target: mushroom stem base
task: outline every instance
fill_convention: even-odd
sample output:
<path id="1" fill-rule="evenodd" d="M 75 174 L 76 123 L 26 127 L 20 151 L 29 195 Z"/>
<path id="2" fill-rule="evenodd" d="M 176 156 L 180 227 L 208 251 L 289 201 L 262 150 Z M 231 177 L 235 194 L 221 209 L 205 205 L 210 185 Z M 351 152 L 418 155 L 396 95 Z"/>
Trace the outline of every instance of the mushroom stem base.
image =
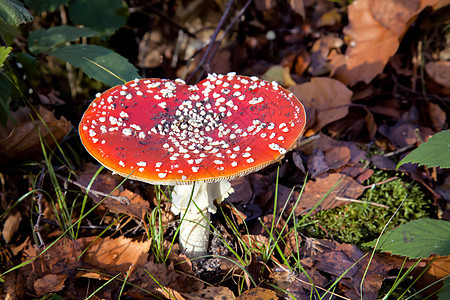
<path id="1" fill-rule="evenodd" d="M 194 205 L 191 205 L 186 213 L 185 217 L 180 226 L 180 235 L 179 241 L 181 248 L 185 253 L 189 257 L 197 257 L 206 255 L 209 241 L 210 216 L 210 212 L 206 208 L 200 212 L 198 208 Z"/>

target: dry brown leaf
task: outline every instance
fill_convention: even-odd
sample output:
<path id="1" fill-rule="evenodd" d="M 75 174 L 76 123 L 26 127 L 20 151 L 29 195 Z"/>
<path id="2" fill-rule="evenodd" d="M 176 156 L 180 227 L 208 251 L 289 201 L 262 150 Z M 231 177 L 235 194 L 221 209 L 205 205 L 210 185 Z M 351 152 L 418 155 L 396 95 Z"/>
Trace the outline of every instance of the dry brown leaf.
<path id="1" fill-rule="evenodd" d="M 435 84 L 435 89 L 432 89 L 433 92 L 441 93 L 445 95 L 450 95 L 450 61 L 437 61 L 435 62 L 428 62 L 425 67 L 427 74 L 432 80 Z"/>
<path id="2" fill-rule="evenodd" d="M 251 249 L 257 249 L 262 251 L 267 249 L 267 248 L 269 244 L 269 238 L 263 235 L 242 235 L 242 239 L 247 246 Z"/>
<path id="3" fill-rule="evenodd" d="M 315 41 L 311 49 L 311 55 L 310 59 L 311 61 L 310 65 L 309 72 L 312 76 L 322 76 L 329 73 L 331 71 L 331 67 L 328 61 L 328 56 L 331 50 L 335 49 L 339 49 L 344 43 L 342 39 L 337 36 L 337 34 L 330 33 L 330 34 L 324 36 Z"/>
<path id="4" fill-rule="evenodd" d="M 290 231 L 284 238 L 284 239 L 286 243 L 284 250 L 284 254 L 287 258 L 293 255 L 298 252 L 300 247 L 301 247 L 302 238 L 300 234 L 296 231 L 294 230 L 295 231 Z"/>
<path id="5" fill-rule="evenodd" d="M 69 276 L 66 274 L 48 274 L 43 277 L 38 279 L 34 282 L 33 287 L 35 291 L 38 296 L 41 296 L 45 294 L 60 291 L 65 287 L 64 283 L 66 279 Z"/>
<path id="6" fill-rule="evenodd" d="M 100 238 L 95 241 L 86 251 L 82 259 L 89 264 L 98 268 L 109 274 L 121 272 L 126 273 L 132 265 L 135 268 L 142 266 L 146 263 L 149 250 L 150 250 L 151 241 L 138 242 L 122 236 L 116 239 L 110 238 L 108 237 L 104 239 Z"/>
<path id="7" fill-rule="evenodd" d="M 83 266 L 83 262 L 76 259 L 81 255 L 81 251 L 95 239 L 95 237 L 89 237 L 87 238 L 81 238 L 76 240 L 72 240 L 68 238 L 62 238 L 50 247 L 46 249 L 46 252 L 40 257 L 42 258 L 41 263 L 35 266 L 37 272 L 42 272 L 44 273 L 50 271 L 54 274 L 71 274 L 75 273 L 77 268 Z M 28 258 L 35 258 L 38 254 L 35 247 L 31 246 L 31 242 L 29 247 L 24 248 L 24 256 Z M 21 268 L 20 272 L 27 272 L 26 268 Z"/>
<path id="8" fill-rule="evenodd" d="M 305 247 L 304 251 L 307 255 L 311 255 L 301 261 L 312 273 L 319 269 L 322 274 L 329 273 L 332 277 L 331 282 L 345 273 L 345 275 L 339 280 L 339 288 L 345 295 L 351 299 L 375 299 L 387 272 L 402 265 L 404 259 L 382 254 L 382 255 L 376 254 L 369 263 L 370 256 L 359 249 L 355 245 L 339 243 L 331 240 L 309 240 Z M 366 275 L 363 286 L 362 297 L 361 296 L 360 287 L 362 279 L 364 275 Z"/>
<path id="9" fill-rule="evenodd" d="M 289 3 L 292 9 L 298 14 L 303 17 L 303 20 L 305 17 L 305 9 L 304 5 L 303 0 L 289 0 Z"/>
<path id="10" fill-rule="evenodd" d="M 115 178 L 109 174 L 99 174 L 95 179 L 91 186 L 89 193 L 89 197 L 93 199 L 97 203 L 101 201 L 105 196 L 109 194 L 120 184 Z M 95 165 L 90 164 L 85 171 L 80 173 L 76 182 L 83 187 L 87 187 L 95 174 L 99 167 Z M 115 196 L 119 194 L 119 192 L 123 191 L 123 187 L 121 185 L 113 195 Z M 83 192 L 86 190 L 82 188 Z M 99 191 L 101 193 L 95 193 Z"/>
<path id="11" fill-rule="evenodd" d="M 424 115 L 426 114 L 426 116 L 421 115 L 426 118 L 426 119 L 425 123 L 430 125 L 434 131 L 438 132 L 444 129 L 446 125 L 447 121 L 447 115 L 445 111 L 437 104 L 432 102 L 426 102 L 425 104 L 427 108 L 425 113 L 424 111 Z"/>
<path id="12" fill-rule="evenodd" d="M 161 294 L 164 297 L 169 300 L 174 300 L 172 299 L 180 300 L 184 300 L 188 298 L 183 297 L 178 291 L 168 287 L 157 287 L 155 290 Z"/>
<path id="13" fill-rule="evenodd" d="M 332 191 L 325 198 L 318 207 L 317 210 L 324 210 L 344 205 L 347 202 L 335 200 L 336 197 L 355 199 L 361 195 L 366 188 L 348 176 L 341 174 L 330 174 L 323 178 L 319 178 L 314 181 L 308 181 L 306 184 L 305 189 L 301 197 L 299 204 L 295 209 L 295 213 L 297 216 L 308 212 L 312 208 L 330 191 Z"/>
<path id="14" fill-rule="evenodd" d="M 137 268 L 129 278 L 129 281 L 138 286 L 149 291 L 153 290 L 161 285 L 166 286 L 170 283 L 176 281 L 178 277 L 172 262 L 168 267 L 164 264 L 158 264 L 148 261 L 143 267 Z M 149 276 L 150 273 L 153 277 Z"/>
<path id="15" fill-rule="evenodd" d="M 148 202 L 143 199 L 139 194 L 134 193 L 126 189 L 118 194 L 119 197 L 125 197 L 130 202 L 124 203 L 115 199 L 111 199 L 110 197 L 105 200 L 105 205 L 112 211 L 117 213 L 121 213 L 129 215 L 144 221 L 145 213 L 149 211 L 150 207 Z"/>
<path id="16" fill-rule="evenodd" d="M 233 292 L 228 288 L 224 286 L 219 286 L 217 287 L 211 286 L 204 289 L 194 293 L 183 293 L 183 296 L 190 300 L 231 300 L 236 299 Z"/>
<path id="17" fill-rule="evenodd" d="M 426 289 L 422 295 L 424 296 L 432 294 L 433 292 L 437 292 L 442 286 L 442 282 L 438 284 L 433 284 L 438 280 L 450 275 L 450 256 L 438 256 L 435 261 L 431 263 L 434 257 L 427 259 L 426 258 L 427 264 L 431 264 L 424 274 L 420 274 L 424 271 L 424 268 L 422 267 L 414 269 L 412 273 L 414 277 L 419 277 L 415 286 L 419 289 Z"/>
<path id="18" fill-rule="evenodd" d="M 290 87 L 289 90 L 303 103 L 306 108 L 307 116 L 307 123 L 305 136 L 311 136 L 328 124 L 344 117 L 347 115 L 352 96 L 352 91 L 348 89 L 345 85 L 338 81 L 330 78 L 319 77 L 311 79 L 311 82 L 297 85 Z"/>
<path id="19" fill-rule="evenodd" d="M 358 0 L 351 3 L 348 7 L 348 11 L 349 25 L 344 28 L 344 33 L 349 37 L 349 41 L 347 51 L 344 55 L 333 52 L 329 57 L 334 68 L 334 77 L 346 84 L 352 86 L 361 80 L 367 83 L 371 82 L 376 76 L 382 72 L 386 64 L 395 53 L 398 48 L 401 36 L 405 33 L 411 19 L 417 16 L 420 11 L 429 5 L 433 5 L 439 1 L 435 0 L 401 0 L 397 1 L 385 0 Z"/>
<path id="20" fill-rule="evenodd" d="M 278 298 L 275 292 L 271 290 L 259 287 L 257 287 L 250 290 L 246 291 L 236 298 L 238 300 L 277 300 Z"/>
<path id="21" fill-rule="evenodd" d="M 323 134 L 317 136 L 311 137 L 311 141 L 302 145 L 300 149 L 303 152 L 309 155 L 307 164 L 309 172 L 312 178 L 316 178 L 321 176 L 332 168 L 329 164 L 336 166 L 342 174 L 342 168 L 351 167 L 363 167 L 360 159 L 366 159 L 366 153 L 357 147 L 355 143 L 351 142 L 337 141 Z M 355 177 L 359 176 L 362 172 L 354 173 Z M 348 161 L 348 153 L 347 148 L 350 152 L 350 158 Z"/>
<path id="22" fill-rule="evenodd" d="M 185 273 L 189 274 L 193 274 L 192 266 L 192 262 L 191 261 L 185 254 L 181 253 L 180 249 L 179 248 L 179 244 L 175 244 L 173 245 L 170 241 L 166 240 L 164 240 L 164 250 L 166 254 L 170 249 L 169 257 L 169 261 L 173 262 L 177 270 L 180 270 Z"/>
<path id="23" fill-rule="evenodd" d="M 13 236 L 17 231 L 19 227 L 22 217 L 20 211 L 17 211 L 13 213 L 10 213 L 4 222 L 2 231 L 2 235 L 7 244 L 10 242 Z"/>
<path id="24" fill-rule="evenodd" d="M 350 161 L 351 157 L 351 152 L 349 148 L 345 146 L 340 146 L 338 147 L 334 147 L 330 149 L 328 149 L 325 153 L 325 160 L 326 162 L 332 170 L 336 170 L 344 166 Z"/>
<path id="25" fill-rule="evenodd" d="M 0 164 L 5 164 L 17 160 L 23 160 L 33 158 L 34 160 L 41 155 L 42 151 L 40 137 L 51 147 L 55 146 L 54 138 L 58 142 L 68 133 L 71 128 L 71 124 L 63 117 L 56 119 L 53 113 L 41 106 L 37 106 L 36 110 L 43 122 L 28 108 L 22 108 L 11 114 L 16 123 L 9 119 L 6 129 L 0 126 Z M 30 114 L 34 115 L 34 120 L 31 119 Z"/>
<path id="26" fill-rule="evenodd" d="M 148 212 L 150 208 L 148 201 L 145 201 L 140 195 L 125 189 L 125 191 L 122 186 L 116 189 L 119 184 L 119 182 L 114 179 L 114 177 L 108 174 L 99 174 L 95 179 L 89 191 L 89 196 L 97 203 L 103 200 L 102 205 L 104 205 L 113 212 L 126 214 L 141 220 L 143 220 L 146 212 Z M 84 172 L 80 174 L 76 182 L 80 185 L 84 187 L 88 186 L 98 168 L 97 166 L 93 167 L 88 167 Z M 105 196 L 110 194 L 115 197 L 108 197 L 104 200 Z M 84 192 L 85 189 L 81 188 Z M 116 190 L 112 192 L 115 188 Z"/>
<path id="27" fill-rule="evenodd" d="M 374 172 L 374 170 L 365 168 L 363 167 L 351 166 L 347 166 L 340 170 L 340 173 L 348 176 L 354 179 L 359 183 L 361 184 L 366 180 L 370 178 Z"/>
<path id="28" fill-rule="evenodd" d="M 334 138 L 339 139 L 343 139 L 357 141 L 363 141 L 368 142 L 374 140 L 377 132 L 377 125 L 375 121 L 374 117 L 370 110 L 366 107 L 362 106 L 353 106 L 349 108 L 349 112 L 345 118 L 331 124 L 327 126 L 327 130 L 329 135 Z"/>

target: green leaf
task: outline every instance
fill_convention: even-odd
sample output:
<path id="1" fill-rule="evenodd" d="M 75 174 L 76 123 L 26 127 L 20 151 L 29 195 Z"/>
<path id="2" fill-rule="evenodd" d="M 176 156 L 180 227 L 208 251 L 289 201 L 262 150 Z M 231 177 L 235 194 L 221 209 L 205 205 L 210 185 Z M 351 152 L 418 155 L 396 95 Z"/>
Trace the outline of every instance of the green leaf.
<path id="1" fill-rule="evenodd" d="M 15 26 L 12 26 L 6 23 L 0 18 L 0 33 L 6 43 L 6 45 L 11 45 L 14 41 L 14 40 L 19 34 L 19 28 Z"/>
<path id="2" fill-rule="evenodd" d="M 26 75 L 29 80 L 33 80 L 38 76 L 37 74 L 38 62 L 36 57 L 31 55 L 31 54 L 23 52 L 19 52 L 21 53 L 15 53 L 15 58 L 17 63 L 19 63 L 22 67 L 22 76 Z M 27 85 L 22 88 L 28 89 Z"/>
<path id="3" fill-rule="evenodd" d="M 0 19 L 4 21 L 5 23 L 16 27 L 23 23 L 32 22 L 33 18 L 29 11 L 26 9 L 22 3 L 16 0 L 0 0 Z"/>
<path id="4" fill-rule="evenodd" d="M 450 222 L 432 219 L 418 219 L 402 225 L 388 232 L 381 237 L 378 244 L 377 249 L 380 249 L 384 252 L 390 252 L 394 255 L 400 255 L 412 258 L 425 258 L 432 254 L 443 255 L 450 255 Z M 363 244 L 363 245 L 375 248 L 376 240 Z"/>
<path id="5" fill-rule="evenodd" d="M 47 12 L 53 12 L 57 10 L 61 5 L 63 5 L 67 4 L 70 0 L 25 0 L 25 3 L 29 8 L 38 13 Z"/>
<path id="6" fill-rule="evenodd" d="M 406 163 L 419 163 L 419 165 L 426 165 L 429 167 L 433 167 L 450 168 L 450 130 L 444 130 L 434 135 L 427 141 L 423 143 L 409 154 L 406 156 L 398 163 L 397 168 L 402 165 Z"/>
<path id="7" fill-rule="evenodd" d="M 126 5 L 125 1 L 119 0 L 98 0 L 94 1 L 90 0 L 75 0 L 69 6 L 69 15 L 74 24 L 81 25 L 94 29 L 105 35 L 111 35 L 117 31 L 120 27 L 125 26 L 129 14 L 127 5 Z"/>
<path id="8" fill-rule="evenodd" d="M 9 107 L 11 90 L 12 86 L 10 81 L 6 74 L 2 72 L 0 72 L 0 125 L 1 125 L 6 128 L 6 124 L 8 119 L 11 115 Z"/>
<path id="9" fill-rule="evenodd" d="M 443 300 L 450 299 L 450 276 L 449 276 L 444 280 L 443 285 L 443 286 L 438 295 L 438 299 L 441 300 Z"/>
<path id="10" fill-rule="evenodd" d="M 140 77 L 135 67 L 127 61 L 127 59 L 109 49 L 94 45 L 69 45 L 56 48 L 50 52 L 50 55 L 68 62 L 76 67 L 81 67 L 87 75 L 110 86 L 114 86 Z"/>
<path id="11" fill-rule="evenodd" d="M 9 55 L 12 49 L 11 47 L 0 47 L 0 71 L 3 67 L 3 64 Z"/>
<path id="12" fill-rule="evenodd" d="M 97 32 L 88 28 L 79 28 L 72 26 L 63 25 L 46 29 L 40 29 L 33 32 L 29 35 L 28 39 L 28 43 L 29 49 L 33 54 L 37 54 L 45 52 L 56 46 L 70 41 L 74 41 L 81 37 L 88 37 L 93 36 L 97 34 Z"/>

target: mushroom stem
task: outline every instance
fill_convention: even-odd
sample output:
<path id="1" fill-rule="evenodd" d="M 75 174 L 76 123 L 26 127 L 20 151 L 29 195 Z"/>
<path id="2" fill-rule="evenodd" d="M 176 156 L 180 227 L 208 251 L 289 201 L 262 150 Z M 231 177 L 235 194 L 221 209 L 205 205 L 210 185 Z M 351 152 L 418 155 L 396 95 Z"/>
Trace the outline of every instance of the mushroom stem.
<path id="1" fill-rule="evenodd" d="M 214 200 L 221 201 L 229 195 L 232 191 L 230 182 L 225 181 L 215 183 L 195 183 L 195 185 L 176 185 L 172 194 L 172 211 L 176 214 L 180 214 L 184 218 L 180 225 L 179 242 L 182 250 L 191 258 L 205 255 L 207 254 L 209 239 L 210 213 L 216 213 L 216 208 L 214 204 Z"/>
<path id="2" fill-rule="evenodd" d="M 180 225 L 179 241 L 182 251 L 189 257 L 197 257 L 206 255 L 208 247 L 209 241 L 210 217 L 210 212 L 206 209 L 200 211 L 192 204 L 188 209 L 186 213 L 185 217 Z"/>

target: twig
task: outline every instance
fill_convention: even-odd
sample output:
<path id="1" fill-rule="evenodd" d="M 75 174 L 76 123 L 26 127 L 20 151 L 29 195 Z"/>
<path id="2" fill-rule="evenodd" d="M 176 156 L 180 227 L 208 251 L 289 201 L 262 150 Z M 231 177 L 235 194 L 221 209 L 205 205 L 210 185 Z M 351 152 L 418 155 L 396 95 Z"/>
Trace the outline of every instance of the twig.
<path id="1" fill-rule="evenodd" d="M 375 206 L 386 208 L 388 209 L 390 207 L 385 205 L 373 202 L 364 201 L 355 199 L 347 198 L 336 196 L 335 199 L 341 201 L 347 201 L 351 202 L 360 203 L 369 204 Z"/>
<path id="2" fill-rule="evenodd" d="M 89 225 L 81 225 L 80 228 L 83 229 L 94 229 L 92 230 L 100 229 L 105 230 L 103 229 L 113 230 L 112 228 L 108 229 L 108 226 L 104 226 L 88 224 Z M 59 224 L 55 221 L 42 217 L 40 221 L 43 223 L 50 224 L 50 225 L 59 226 Z M 34 212 L 33 215 L 38 215 L 38 214 Z"/>
<path id="3" fill-rule="evenodd" d="M 43 196 L 42 191 L 43 182 L 46 172 L 46 166 L 43 162 L 41 172 L 36 188 L 38 190 L 37 194 L 34 198 L 34 199 L 37 203 L 38 207 L 38 217 L 36 222 L 34 226 L 34 230 L 39 240 L 39 244 L 40 242 L 39 248 L 44 249 L 45 245 L 44 241 L 40 233 L 40 223 L 43 216 L 42 209 L 42 200 Z"/>
<path id="4" fill-rule="evenodd" d="M 229 0 L 226 7 L 225 11 L 216 27 L 216 28 L 213 34 L 210 39 L 208 47 L 202 58 L 200 62 L 194 70 L 189 76 L 187 79 L 187 82 L 190 82 L 201 67 L 203 67 L 209 56 L 212 48 L 215 42 L 220 30 L 224 24 L 225 20 L 229 13 L 233 4 L 234 0 Z"/>
<path id="5" fill-rule="evenodd" d="M 108 194 L 98 191 L 91 189 L 90 188 L 89 192 L 98 197 L 106 197 L 111 198 L 125 205 L 130 205 L 130 200 L 125 196 L 116 196 Z M 81 188 L 85 190 L 86 191 L 87 189 L 88 188 L 80 184 L 79 183 L 64 177 L 60 175 L 56 174 L 56 176 L 63 180 L 64 180 Z"/>
<path id="6" fill-rule="evenodd" d="M 409 145 L 407 146 L 406 146 L 396 150 L 383 155 L 385 157 L 390 157 L 404 152 L 414 148 L 414 146 Z"/>
<path id="7" fill-rule="evenodd" d="M 223 33 L 215 44 L 213 49 L 211 52 L 211 54 L 206 63 L 208 66 L 214 57 L 220 45 L 222 40 L 224 39 L 226 35 L 240 18 L 244 13 L 253 0 L 248 0 L 246 3 L 238 13 L 233 19 L 224 31 Z M 200 78 L 203 74 L 203 70 L 202 72 Z"/>
<path id="8" fill-rule="evenodd" d="M 366 186 L 364 186 L 365 189 L 370 188 L 374 188 L 375 186 L 387 183 L 396 179 L 399 179 L 397 178 L 399 177 L 395 176 L 393 177 L 392 177 L 386 180 L 376 183 Z"/>

